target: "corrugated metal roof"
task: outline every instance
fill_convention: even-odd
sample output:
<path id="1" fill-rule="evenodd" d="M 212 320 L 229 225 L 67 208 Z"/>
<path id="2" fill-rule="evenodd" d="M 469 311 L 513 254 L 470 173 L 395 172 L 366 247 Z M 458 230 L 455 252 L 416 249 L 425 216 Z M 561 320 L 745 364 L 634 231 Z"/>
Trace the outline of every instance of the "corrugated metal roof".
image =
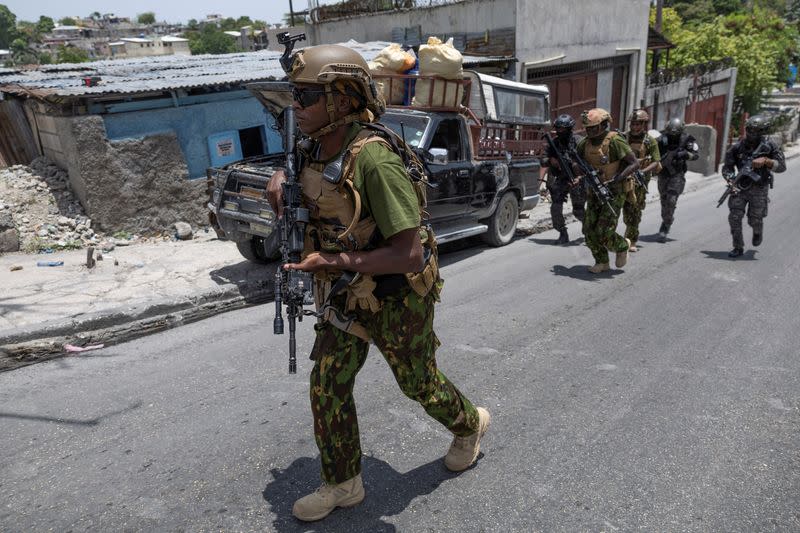
<path id="1" fill-rule="evenodd" d="M 89 63 L 45 65 L 36 70 L 21 72 L 11 70 L 0 78 L 0 91 L 38 97 L 56 96 L 61 97 L 92 96 L 115 94 L 130 94 L 242 83 L 263 80 L 281 79 L 285 75 L 279 64 L 280 52 L 263 51 L 216 55 L 182 56 L 172 55 L 97 61 Z M 351 41 L 342 44 L 356 50 L 368 61 L 390 43 L 381 41 L 362 43 Z M 464 56 L 464 66 L 497 61 L 506 61 L 512 58 Z M 90 76 L 99 77 L 100 81 L 93 87 L 84 85 L 83 79 Z"/>

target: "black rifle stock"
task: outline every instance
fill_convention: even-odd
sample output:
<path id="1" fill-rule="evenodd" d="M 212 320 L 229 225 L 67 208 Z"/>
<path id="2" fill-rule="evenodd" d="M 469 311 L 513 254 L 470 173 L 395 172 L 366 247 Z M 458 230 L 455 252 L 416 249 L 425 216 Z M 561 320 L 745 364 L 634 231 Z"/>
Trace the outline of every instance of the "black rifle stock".
<path id="1" fill-rule="evenodd" d="M 282 307 L 285 303 L 289 329 L 289 374 L 296 374 L 296 321 L 302 321 L 304 303 L 309 303 L 312 298 L 313 278 L 311 273 L 295 270 L 287 270 L 283 267 L 288 263 L 299 263 L 304 249 L 305 228 L 309 220 L 309 210 L 302 207 L 301 186 L 297 179 L 296 138 L 296 127 L 293 108 L 289 106 L 283 111 L 283 127 L 286 162 L 285 174 L 287 180 L 282 184 L 283 198 L 283 216 L 279 219 L 277 228 L 280 238 L 281 264 L 275 275 L 275 316 L 273 326 L 274 334 L 284 334 Z"/>
<path id="2" fill-rule="evenodd" d="M 612 195 L 606 186 L 602 183 L 596 170 L 594 169 L 573 150 L 567 149 L 570 159 L 574 161 L 583 173 L 584 182 L 588 184 L 595 194 L 612 212 L 616 217 L 617 215 L 611 202 Z M 563 153 L 558 149 L 549 133 L 545 133 L 545 138 L 550 148 L 556 156 L 562 171 L 572 182 L 574 179 L 574 174 L 571 165 L 569 165 Z"/>

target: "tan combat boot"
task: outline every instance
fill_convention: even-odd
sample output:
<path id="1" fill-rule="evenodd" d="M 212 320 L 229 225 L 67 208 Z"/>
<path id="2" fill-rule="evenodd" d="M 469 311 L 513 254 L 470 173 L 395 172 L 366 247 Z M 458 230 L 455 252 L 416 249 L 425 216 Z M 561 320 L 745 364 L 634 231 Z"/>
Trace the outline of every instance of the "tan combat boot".
<path id="1" fill-rule="evenodd" d="M 450 471 L 458 472 L 469 468 L 477 459 L 480 449 L 480 441 L 490 425 L 491 417 L 487 409 L 478 406 L 477 410 L 479 417 L 479 426 L 478 431 L 471 435 L 463 437 L 456 436 L 453 441 L 447 454 L 444 459 L 445 465 Z"/>
<path id="2" fill-rule="evenodd" d="M 314 492 L 297 500 L 293 507 L 293 515 L 301 521 L 314 521 L 322 519 L 332 512 L 337 507 L 349 507 L 354 506 L 362 502 L 365 496 L 361 475 L 360 474 L 340 484 L 329 484 L 325 483 Z"/>
<path id="3" fill-rule="evenodd" d="M 630 249 L 631 245 L 631 241 L 629 239 L 625 238 L 628 248 L 624 251 L 616 253 L 615 267 L 620 268 L 625 266 L 627 262 L 628 258 L 628 253 Z"/>
<path id="4" fill-rule="evenodd" d="M 631 243 L 627 252 L 634 253 L 638 251 L 638 246 L 637 248 L 636 243 Z"/>
<path id="5" fill-rule="evenodd" d="M 597 263 L 591 267 L 588 268 L 588 271 L 594 274 L 597 274 L 610 270 L 610 266 L 609 263 Z"/>

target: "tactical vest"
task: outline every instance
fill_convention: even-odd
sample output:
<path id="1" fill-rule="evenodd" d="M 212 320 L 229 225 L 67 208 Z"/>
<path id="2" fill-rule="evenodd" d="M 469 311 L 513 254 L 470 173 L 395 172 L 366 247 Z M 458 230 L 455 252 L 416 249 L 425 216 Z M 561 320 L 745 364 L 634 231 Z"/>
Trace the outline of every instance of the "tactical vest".
<path id="1" fill-rule="evenodd" d="M 365 128 L 357 134 L 343 152 L 340 172 L 326 172 L 326 164 L 312 162 L 303 168 L 299 176 L 304 202 L 309 211 L 310 221 L 306 229 L 304 257 L 313 251 L 332 253 L 372 250 L 382 244 L 383 238 L 372 215 L 362 218 L 361 197 L 354 184 L 356 158 L 367 144 L 377 142 L 394 151 L 391 143 L 373 131 Z M 329 306 L 325 309 L 332 286 L 343 272 L 327 270 L 315 273 L 315 294 L 318 310 L 325 312 L 322 319 L 341 329 L 369 341 L 369 335 L 364 327 L 350 317 L 344 317 Z M 428 260 L 422 272 L 404 274 L 408 285 L 421 296 L 427 295 L 440 279 L 439 275 L 436 240 L 430 226 L 420 225 L 420 237 Z M 374 294 L 377 284 L 370 274 L 358 274 L 346 288 L 345 312 L 357 309 L 369 310 L 374 313 L 380 310 L 381 302 Z M 411 180 L 416 192 L 422 221 L 426 204 L 424 182 Z"/>
<path id="2" fill-rule="evenodd" d="M 588 138 L 584 146 L 584 159 L 594 168 L 598 171 L 601 181 L 605 183 L 611 180 L 617 173 L 620 164 L 619 160 L 612 162 L 609 161 L 610 144 L 612 140 L 618 133 L 614 131 L 610 131 L 605 137 L 602 142 L 598 145 L 593 144 Z"/>

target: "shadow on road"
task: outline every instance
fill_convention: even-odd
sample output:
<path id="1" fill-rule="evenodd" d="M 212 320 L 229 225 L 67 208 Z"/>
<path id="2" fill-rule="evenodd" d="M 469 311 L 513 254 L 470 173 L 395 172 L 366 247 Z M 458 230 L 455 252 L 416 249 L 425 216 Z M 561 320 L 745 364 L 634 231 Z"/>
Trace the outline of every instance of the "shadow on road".
<path id="1" fill-rule="evenodd" d="M 757 251 L 753 250 L 749 250 L 745 252 L 742 256 L 735 258 L 730 258 L 728 255 L 729 251 L 716 251 L 700 250 L 707 258 L 712 259 L 731 261 L 751 260 L 757 260 L 756 255 Z"/>
<path id="2" fill-rule="evenodd" d="M 362 476 L 367 496 L 362 503 L 352 508 L 339 508 L 319 522 L 303 523 L 292 517 L 292 507 L 295 500 L 315 490 L 319 485 L 319 460 L 306 457 L 297 459 L 285 470 L 272 469 L 272 479 L 263 492 L 263 496 L 270 506 L 270 511 L 276 515 L 272 525 L 275 531 L 282 532 L 308 531 L 343 532 L 365 531 L 374 532 L 396 532 L 396 526 L 383 521 L 382 517 L 394 516 L 402 512 L 417 498 L 431 493 L 443 483 L 459 476 L 446 470 L 440 458 L 405 473 L 396 472 L 388 463 L 365 455 L 362 460 Z M 424 499 L 420 503 L 424 506 Z"/>
<path id="3" fill-rule="evenodd" d="M 552 246 L 567 246 L 567 247 L 583 245 L 584 241 L 584 237 L 580 237 L 576 239 L 571 240 L 565 245 L 557 245 L 555 244 L 557 237 L 552 239 L 538 238 L 530 238 L 526 240 L 538 244 Z"/>
<path id="4" fill-rule="evenodd" d="M 246 260 L 236 264 L 223 267 L 209 273 L 210 278 L 219 285 L 234 284 L 247 302 L 258 303 L 273 296 L 273 285 L 274 275 L 280 263 L 275 262 L 264 265 L 256 264 Z"/>
<path id="5" fill-rule="evenodd" d="M 638 239 L 639 242 L 643 242 L 656 243 L 662 244 L 659 239 L 659 233 L 644 235 L 640 235 Z M 675 240 L 667 236 L 666 243 L 671 242 Z"/>
<path id="6" fill-rule="evenodd" d="M 622 269 L 612 269 L 598 274 L 594 274 L 588 271 L 589 265 L 587 264 L 582 264 L 569 267 L 561 265 L 554 265 L 551 271 L 557 276 L 564 276 L 586 281 L 598 281 L 604 279 L 610 279 L 624 272 Z"/>

